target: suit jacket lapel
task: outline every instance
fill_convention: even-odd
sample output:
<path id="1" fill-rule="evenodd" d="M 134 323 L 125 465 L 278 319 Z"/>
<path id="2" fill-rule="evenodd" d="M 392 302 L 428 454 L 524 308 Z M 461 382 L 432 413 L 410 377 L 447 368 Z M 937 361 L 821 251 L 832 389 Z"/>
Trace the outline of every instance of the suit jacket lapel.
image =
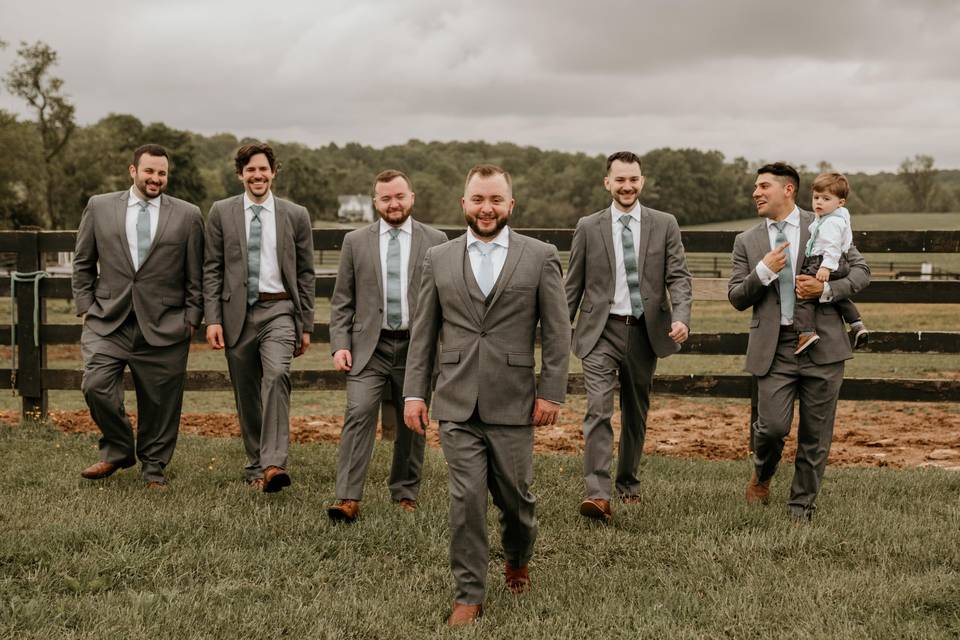
<path id="1" fill-rule="evenodd" d="M 509 245 L 506 259 L 496 283 L 494 294 L 486 308 L 488 312 L 496 303 L 518 264 L 522 255 L 524 246 L 520 236 L 511 230 L 509 232 Z"/>
<path id="2" fill-rule="evenodd" d="M 637 269 L 639 282 L 642 286 L 644 268 L 644 264 L 650 237 L 652 231 L 653 219 L 648 210 L 641 205 L 640 210 L 640 238 L 637 259 Z"/>
<path id="3" fill-rule="evenodd" d="M 753 250 L 758 257 L 757 263 L 771 250 L 768 225 L 765 219 L 755 229 L 750 241 L 754 244 Z M 772 289 L 779 300 L 779 286 L 771 286 L 767 288 Z"/>
<path id="4" fill-rule="evenodd" d="M 413 308 L 413 301 L 417 294 L 413 286 L 413 276 L 417 268 L 422 262 L 423 258 L 422 254 L 423 242 L 423 231 L 419 223 L 413 220 L 412 227 L 411 248 L 408 262 L 407 281 L 407 288 L 408 308 Z"/>
<path id="5" fill-rule="evenodd" d="M 242 256 L 242 265 L 244 276 L 244 281 L 246 281 L 248 260 L 247 253 L 247 243 L 245 219 L 245 213 L 243 207 L 243 195 L 236 197 L 229 207 L 228 214 L 236 239 L 240 247 Z"/>
<path id="6" fill-rule="evenodd" d="M 467 254 L 466 233 L 452 241 L 458 245 L 456 249 L 449 254 L 455 257 L 453 268 L 455 285 L 457 292 L 460 297 L 464 307 L 477 324 L 480 325 L 482 319 L 478 316 L 472 299 L 468 290 L 464 270 L 464 264 L 470 260 Z M 434 272 L 443 266 L 441 265 L 433 265 Z"/>
<path id="7" fill-rule="evenodd" d="M 129 197 L 129 190 L 121 193 L 116 203 L 114 212 L 115 220 L 121 242 L 122 253 L 125 258 L 131 274 L 135 273 L 135 270 L 126 233 L 126 217 L 127 205 Z"/>
<path id="8" fill-rule="evenodd" d="M 378 300 L 382 301 L 384 298 L 384 286 L 379 244 L 380 238 L 379 229 L 380 231 L 380 224 L 378 220 L 368 227 L 369 232 L 367 242 L 367 251 L 368 259 L 373 263 L 379 295 Z"/>
<path id="9" fill-rule="evenodd" d="M 609 267 L 611 288 L 615 287 L 616 269 L 615 251 L 612 245 L 613 240 L 612 235 L 612 216 L 609 207 L 602 212 L 598 218 L 598 229 L 607 256 Z"/>
<path id="10" fill-rule="evenodd" d="M 292 233 L 288 216 L 286 209 L 278 199 L 274 196 L 275 214 L 276 253 L 282 281 L 291 295 L 297 294 L 296 273 L 291 273 L 289 266 L 291 265 L 290 258 L 295 256 L 295 252 L 291 251 L 287 246 L 292 240 Z"/>

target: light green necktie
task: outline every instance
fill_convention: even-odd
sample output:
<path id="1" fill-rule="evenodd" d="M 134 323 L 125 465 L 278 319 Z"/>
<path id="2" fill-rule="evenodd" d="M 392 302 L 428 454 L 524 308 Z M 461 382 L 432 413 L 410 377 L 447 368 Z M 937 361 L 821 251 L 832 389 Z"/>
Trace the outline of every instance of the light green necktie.
<path id="1" fill-rule="evenodd" d="M 247 242 L 248 274 L 247 299 L 248 305 L 253 305 L 259 298 L 259 284 L 262 230 L 262 225 L 259 216 L 264 207 L 256 204 L 250 206 L 252 217 L 250 224 L 249 237 Z"/>
<path id="2" fill-rule="evenodd" d="M 784 266 L 778 273 L 781 308 L 781 316 L 793 319 L 795 303 L 795 290 L 794 273 L 791 264 L 789 246 L 785 250 L 786 262 Z M 773 223 L 777 230 L 777 234 L 775 240 L 775 245 L 779 246 L 788 241 L 784 231 L 787 221 Z"/>
<path id="3" fill-rule="evenodd" d="M 495 283 L 494 272 L 494 268 L 491 255 L 496 246 L 493 242 L 485 243 L 487 242 L 477 241 L 473 245 L 480 254 L 481 258 L 478 270 L 476 274 L 477 283 L 484 296 L 488 296 Z"/>
<path id="4" fill-rule="evenodd" d="M 811 257 L 814 243 L 818 236 L 820 227 L 825 219 L 835 215 L 832 211 L 831 213 L 818 217 L 813 230 L 805 248 L 805 254 L 807 257 Z"/>
<path id="5" fill-rule="evenodd" d="M 623 259 L 626 275 L 626 279 L 629 291 L 632 313 L 633 317 L 640 318 L 644 310 L 640 287 L 636 251 L 634 246 L 633 235 L 629 225 L 633 217 L 629 215 L 621 215 L 619 221 L 623 226 L 621 233 L 621 241 L 623 252 Z"/>
<path id="6" fill-rule="evenodd" d="M 387 295 L 387 324 L 390 329 L 395 330 L 401 329 L 402 321 L 401 278 L 401 249 L 399 239 L 400 229 L 388 229 L 390 237 L 387 248 L 386 265 L 387 279 L 386 283 Z"/>
<path id="7" fill-rule="evenodd" d="M 146 201 L 139 201 L 140 211 L 139 211 L 136 225 L 137 237 L 137 269 L 141 267 L 151 245 L 149 203 Z"/>

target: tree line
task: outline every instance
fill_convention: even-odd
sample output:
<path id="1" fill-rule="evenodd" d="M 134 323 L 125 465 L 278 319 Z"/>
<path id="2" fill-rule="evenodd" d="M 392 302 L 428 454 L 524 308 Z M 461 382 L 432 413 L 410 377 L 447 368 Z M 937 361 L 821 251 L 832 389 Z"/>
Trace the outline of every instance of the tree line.
<path id="1" fill-rule="evenodd" d="M 226 133 L 207 136 L 170 127 L 162 122 L 145 123 L 132 114 L 110 114 L 92 125 L 77 125 L 74 106 L 64 91 L 64 82 L 54 74 L 58 54 L 45 43 L 22 43 L 2 82 L 7 91 L 24 101 L 32 118 L 24 119 L 0 109 L 0 147 L 9 151 L 0 168 L 0 227 L 76 228 L 85 203 L 91 195 L 129 187 L 127 169 L 133 149 L 146 142 L 162 144 L 171 152 L 170 194 L 198 204 L 205 212 L 215 200 L 242 192 L 233 170 L 233 153 L 242 144 L 251 141 Z M 605 156 L 547 150 L 504 142 L 426 142 L 414 139 L 406 143 L 379 148 L 353 143 L 318 147 L 272 141 L 282 164 L 274 186 L 277 194 L 307 206 L 316 220 L 336 220 L 339 194 L 369 193 L 375 174 L 388 167 L 403 170 L 410 176 L 417 195 L 416 216 L 427 223 L 461 225 L 459 202 L 467 169 L 480 161 L 503 165 L 514 176 L 515 225 L 526 227 L 572 227 L 580 217 L 610 204 L 609 195 L 603 188 Z M 683 226 L 753 216 L 751 195 L 756 168 L 765 162 L 726 157 L 718 150 L 660 148 L 643 154 L 643 170 L 647 180 L 641 200 L 648 206 L 673 213 Z M 952 211 L 960 208 L 960 170 L 936 170 L 932 156 L 919 155 L 903 160 L 897 173 L 848 173 L 853 192 L 847 206 L 855 213 Z M 809 184 L 817 172 L 833 168 L 825 161 L 812 168 L 799 165 L 803 180 L 799 203 L 810 203 Z"/>

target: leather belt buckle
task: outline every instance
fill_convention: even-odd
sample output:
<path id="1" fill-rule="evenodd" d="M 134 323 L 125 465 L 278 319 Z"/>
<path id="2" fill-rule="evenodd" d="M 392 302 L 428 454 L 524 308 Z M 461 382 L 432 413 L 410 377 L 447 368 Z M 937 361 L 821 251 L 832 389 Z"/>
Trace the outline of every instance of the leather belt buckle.
<path id="1" fill-rule="evenodd" d="M 286 292 L 273 293 L 269 292 L 258 292 L 258 301 L 266 301 L 289 300 L 290 298 L 290 294 Z"/>

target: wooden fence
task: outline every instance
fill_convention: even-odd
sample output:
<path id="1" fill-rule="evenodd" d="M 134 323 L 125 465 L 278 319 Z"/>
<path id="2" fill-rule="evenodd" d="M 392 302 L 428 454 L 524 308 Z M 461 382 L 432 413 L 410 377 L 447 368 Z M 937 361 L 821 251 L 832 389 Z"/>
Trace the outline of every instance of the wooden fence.
<path id="1" fill-rule="evenodd" d="M 9 379 L 22 397 L 23 415 L 41 416 L 47 413 L 47 390 L 79 390 L 82 371 L 46 368 L 46 346 L 53 344 L 80 344 L 80 324 L 47 324 L 45 300 L 72 298 L 69 277 L 41 277 L 37 282 L 19 281 L 15 285 L 17 361 L 15 369 L 0 369 L 0 384 Z M 839 397 L 854 400 L 940 401 L 960 402 L 960 380 L 846 378 Z M 862 253 L 960 253 L 960 231 L 871 231 L 855 233 L 855 243 Z M 960 304 L 960 281 L 926 281 L 876 280 L 856 298 L 857 302 Z M 44 254 L 73 251 L 76 231 L 0 231 L 0 253 L 16 253 L 16 270 L 23 274 L 43 269 Z M 657 375 L 654 382 L 655 394 L 744 398 L 755 398 L 753 377 L 744 375 Z M 960 331 L 938 332 L 872 332 L 866 352 L 885 353 L 960 354 Z M 680 353 L 711 355 L 739 355 L 745 353 L 748 335 L 744 333 L 693 333 Z M 682 238 L 688 254 L 730 252 L 737 231 L 686 231 Z M 317 390 L 339 390 L 345 387 L 344 375 L 332 370 L 297 370 L 292 373 L 293 387 Z M 187 373 L 186 389 L 194 391 L 231 390 L 227 371 L 193 370 Z M 694 278 L 694 300 L 726 300 L 726 280 L 718 278 Z M 523 229 L 519 231 L 553 244 L 562 252 L 569 249 L 573 231 L 566 229 Z M 316 251 L 339 251 L 346 229 L 314 229 L 314 242 Z M 318 275 L 316 282 L 317 297 L 328 297 L 333 293 L 334 275 Z M 320 322 L 313 327 L 313 342 L 329 342 L 329 324 Z M 571 394 L 584 394 L 582 376 L 571 374 L 568 389 Z M 11 279 L 0 280 L 0 296 L 11 294 Z M 11 326 L 0 324 L 0 336 L 10 336 Z M 195 334 L 194 342 L 203 342 L 204 329 Z M 461 233 L 460 229 L 447 232 L 452 237 Z M 132 380 L 127 374 L 127 387 L 132 389 Z"/>

